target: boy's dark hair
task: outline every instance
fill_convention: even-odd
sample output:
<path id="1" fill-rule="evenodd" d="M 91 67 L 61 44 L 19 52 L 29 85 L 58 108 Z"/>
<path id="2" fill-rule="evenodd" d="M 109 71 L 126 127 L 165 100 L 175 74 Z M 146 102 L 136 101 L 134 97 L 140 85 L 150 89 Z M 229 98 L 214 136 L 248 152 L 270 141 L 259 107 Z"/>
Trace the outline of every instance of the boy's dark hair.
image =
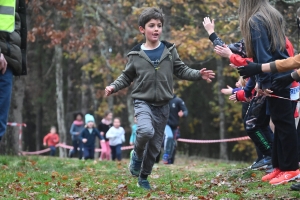
<path id="1" fill-rule="evenodd" d="M 138 21 L 138 25 L 144 28 L 145 28 L 145 24 L 149 22 L 152 19 L 160 20 L 163 26 L 164 22 L 164 15 L 161 9 L 153 7 L 147 7 L 149 8 L 145 8 L 140 15 Z"/>

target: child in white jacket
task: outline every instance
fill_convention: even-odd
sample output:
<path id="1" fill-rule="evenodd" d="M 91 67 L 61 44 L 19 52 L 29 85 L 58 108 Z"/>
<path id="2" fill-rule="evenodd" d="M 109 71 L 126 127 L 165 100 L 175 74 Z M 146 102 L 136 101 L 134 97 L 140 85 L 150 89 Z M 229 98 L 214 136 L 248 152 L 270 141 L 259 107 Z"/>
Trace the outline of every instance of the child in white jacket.
<path id="1" fill-rule="evenodd" d="M 123 142 L 125 142 L 125 133 L 124 129 L 120 126 L 121 124 L 120 118 L 114 118 L 113 122 L 113 126 L 110 128 L 106 134 L 106 138 L 110 139 L 109 140 L 109 144 L 111 149 L 112 160 L 114 161 L 117 158 L 118 161 L 121 161 L 122 157 L 121 148 Z"/>

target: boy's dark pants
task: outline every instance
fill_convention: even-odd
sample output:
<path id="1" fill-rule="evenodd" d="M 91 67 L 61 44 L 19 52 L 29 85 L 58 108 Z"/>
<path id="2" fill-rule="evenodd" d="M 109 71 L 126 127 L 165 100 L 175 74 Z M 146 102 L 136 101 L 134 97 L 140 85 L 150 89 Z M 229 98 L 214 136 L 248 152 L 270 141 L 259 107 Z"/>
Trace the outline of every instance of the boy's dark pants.
<path id="1" fill-rule="evenodd" d="M 118 161 L 121 161 L 122 157 L 122 153 L 121 150 L 122 144 L 121 144 L 114 146 L 110 146 L 111 150 L 112 159 L 113 161 L 117 158 Z"/>
<path id="2" fill-rule="evenodd" d="M 134 100 L 134 107 L 135 115 L 137 118 L 137 133 L 135 145 L 134 150 L 138 158 L 143 159 L 143 161 L 141 169 L 141 173 L 145 175 L 150 175 L 156 158 L 160 151 L 163 140 L 165 127 L 169 116 L 169 105 L 167 104 L 163 106 L 153 106 L 148 104 L 144 101 L 140 100 Z"/>
<path id="3" fill-rule="evenodd" d="M 294 114 L 294 105 L 292 101 L 272 97 L 268 97 L 268 101 L 272 120 L 275 126 L 274 137 L 273 149 L 272 156 L 272 163 L 274 168 L 278 168 L 282 171 L 293 171 L 299 168 L 298 164 L 297 149 L 297 139 L 298 141 L 297 134 L 295 125 Z M 280 91 L 273 91 L 274 94 L 283 97 L 290 98 L 290 89 L 285 89 Z"/>
<path id="4" fill-rule="evenodd" d="M 83 144 L 82 143 L 79 139 L 74 139 L 76 140 L 72 140 L 73 148 L 71 151 L 70 156 L 71 157 L 78 152 L 79 152 L 79 158 L 80 160 L 82 157 L 82 148 Z M 79 147 L 79 151 L 78 150 Z"/>
<path id="5" fill-rule="evenodd" d="M 55 146 L 49 146 L 50 150 L 50 156 L 55 156 L 56 148 Z"/>
<path id="6" fill-rule="evenodd" d="M 94 157 L 95 147 L 84 147 L 83 150 L 84 148 L 83 155 L 85 160 L 90 159 L 94 159 Z"/>

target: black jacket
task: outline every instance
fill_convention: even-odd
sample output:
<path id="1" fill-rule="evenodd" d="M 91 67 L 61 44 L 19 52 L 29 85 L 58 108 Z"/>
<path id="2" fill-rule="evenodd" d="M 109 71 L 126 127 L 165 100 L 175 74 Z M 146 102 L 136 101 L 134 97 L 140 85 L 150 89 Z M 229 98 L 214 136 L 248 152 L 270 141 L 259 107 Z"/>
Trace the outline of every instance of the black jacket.
<path id="1" fill-rule="evenodd" d="M 27 37 L 26 14 L 26 9 L 25 0 L 16 0 L 15 15 L 15 30 L 11 33 L 0 31 L 0 51 L 4 56 L 8 64 L 8 65 L 12 70 L 14 75 L 25 75 L 27 74 L 26 63 L 26 55 Z"/>
<path id="2" fill-rule="evenodd" d="M 95 128 L 94 127 L 92 132 L 91 134 L 87 128 L 84 128 L 81 132 L 79 138 L 82 141 L 83 138 L 87 139 L 87 142 L 82 144 L 84 147 L 88 147 L 92 148 L 95 147 L 95 141 L 96 137 L 98 137 L 100 141 L 101 140 L 105 139 L 101 136 L 99 131 Z"/>
<path id="3" fill-rule="evenodd" d="M 169 101 L 170 112 L 169 115 L 168 123 L 167 123 L 172 129 L 176 129 L 179 124 L 179 118 L 178 113 L 181 109 L 182 110 L 184 114 L 183 116 L 186 117 L 188 115 L 188 111 L 183 100 L 180 98 L 176 97 L 176 95 L 175 95 L 172 97 L 174 98 Z"/>

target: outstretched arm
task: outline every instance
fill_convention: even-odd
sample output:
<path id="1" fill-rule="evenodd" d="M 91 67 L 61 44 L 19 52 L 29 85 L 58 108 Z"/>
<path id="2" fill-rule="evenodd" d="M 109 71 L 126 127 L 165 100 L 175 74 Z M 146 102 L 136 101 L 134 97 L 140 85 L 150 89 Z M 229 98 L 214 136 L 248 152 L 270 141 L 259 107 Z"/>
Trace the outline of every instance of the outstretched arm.
<path id="1" fill-rule="evenodd" d="M 130 56 L 127 64 L 125 70 L 124 69 L 122 73 L 115 81 L 105 88 L 105 95 L 108 96 L 120 90 L 129 86 L 130 86 L 131 82 L 133 82 L 134 79 L 136 74 L 133 64 L 132 60 L 132 56 Z"/>

